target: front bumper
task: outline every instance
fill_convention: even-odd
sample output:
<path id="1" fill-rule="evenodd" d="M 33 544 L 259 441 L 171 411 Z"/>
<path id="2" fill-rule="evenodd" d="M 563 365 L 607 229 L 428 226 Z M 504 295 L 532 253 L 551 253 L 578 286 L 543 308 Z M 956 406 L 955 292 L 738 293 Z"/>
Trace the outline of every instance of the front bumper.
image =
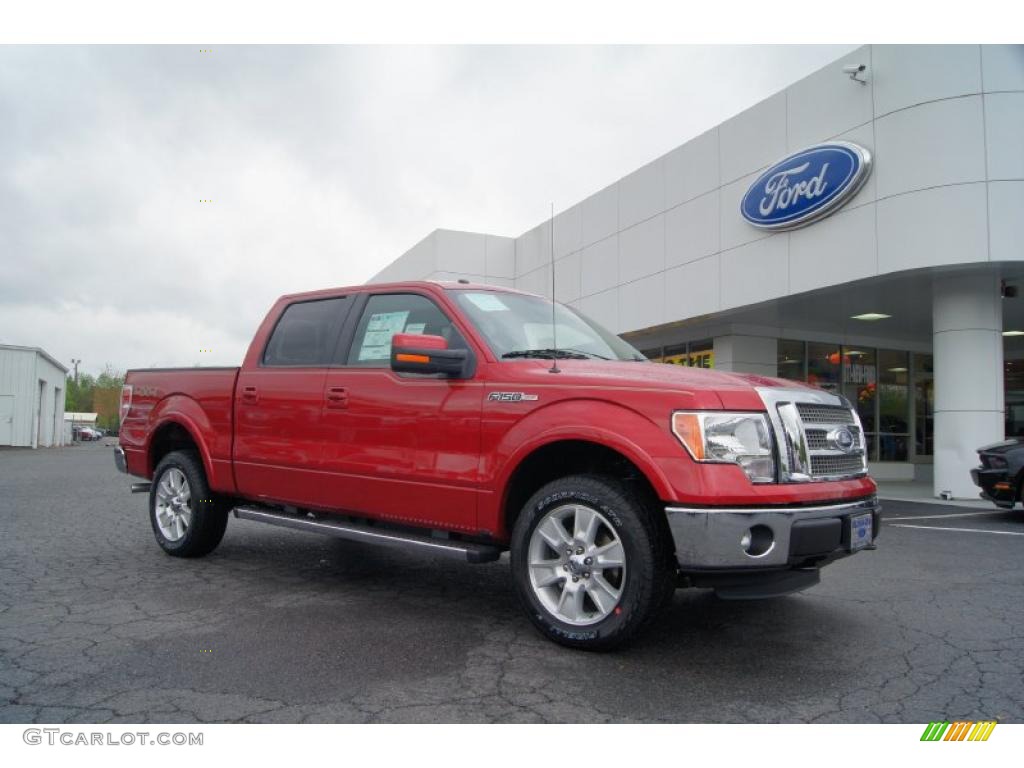
<path id="1" fill-rule="evenodd" d="M 1005 509 L 1013 509 L 1016 501 L 1016 491 L 1006 468 L 993 468 L 977 467 L 971 470 L 972 481 L 982 490 L 980 496 Z"/>
<path id="2" fill-rule="evenodd" d="M 850 517 L 871 514 L 872 542 L 878 537 L 880 523 L 880 506 L 875 496 L 856 501 L 812 506 L 744 508 L 666 506 L 668 522 L 674 540 L 679 567 L 683 572 L 813 566 L 850 553 Z M 740 540 L 757 525 L 771 532 L 771 547 L 757 557 L 745 551 Z"/>

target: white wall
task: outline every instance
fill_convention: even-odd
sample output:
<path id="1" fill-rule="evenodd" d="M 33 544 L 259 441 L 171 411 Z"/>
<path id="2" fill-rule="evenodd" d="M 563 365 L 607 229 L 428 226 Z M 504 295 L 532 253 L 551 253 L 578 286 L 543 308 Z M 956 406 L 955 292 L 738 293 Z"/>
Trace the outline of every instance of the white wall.
<path id="1" fill-rule="evenodd" d="M 912 46 L 864 46 L 695 138 L 556 215 L 553 233 L 547 220 L 514 239 L 476 233 L 436 230 L 370 281 L 468 278 L 550 295 L 553 244 L 557 296 L 620 333 L 716 313 L 846 282 L 900 271 L 957 264 L 1024 260 L 1024 46 Z M 873 151 L 876 168 L 858 194 L 836 215 L 794 232 L 769 234 L 750 226 L 739 214 L 739 201 L 762 169 L 796 149 L 830 139 L 855 141 Z M 846 63 L 866 64 L 866 86 L 852 81 L 840 70 Z"/>
<path id="2" fill-rule="evenodd" d="M 14 395 L 14 407 L 11 445 L 29 447 L 59 445 L 64 444 L 62 423 L 65 389 L 65 372 L 45 357 L 32 348 L 18 348 L 0 347 L 0 395 Z M 55 392 L 59 389 L 61 394 L 59 404 L 55 402 Z M 39 433 L 40 409 L 42 414 L 42 431 Z M 39 380 L 43 380 L 42 397 L 41 401 Z"/>
<path id="3" fill-rule="evenodd" d="M 1024 84 L 1024 46 L 866 46 L 809 76 L 601 190 L 556 216 L 554 239 L 559 299 L 569 301 L 619 333 L 714 313 L 850 281 L 909 269 L 1024 258 Z M 767 234 L 748 225 L 739 214 L 739 202 L 752 181 L 768 165 L 801 147 L 831 139 L 845 139 L 862 144 L 875 153 L 875 170 L 859 193 L 837 215 L 791 233 Z M 548 221 L 516 238 L 516 288 L 550 294 Z M 845 63 L 866 63 L 867 86 L 851 81 L 841 70 Z"/>
<path id="4" fill-rule="evenodd" d="M 512 287 L 515 270 L 515 241 L 511 238 L 478 233 L 439 229 L 434 231 L 391 264 L 367 282 L 380 283 L 423 279 L 445 281 L 454 281 L 462 278 L 477 282 Z"/>

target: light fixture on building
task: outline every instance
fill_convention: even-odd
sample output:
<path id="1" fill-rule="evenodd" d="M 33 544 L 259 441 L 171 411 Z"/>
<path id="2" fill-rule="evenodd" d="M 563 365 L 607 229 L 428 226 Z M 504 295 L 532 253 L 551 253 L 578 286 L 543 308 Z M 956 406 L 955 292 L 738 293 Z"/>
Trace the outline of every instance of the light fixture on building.
<path id="1" fill-rule="evenodd" d="M 851 80 L 853 80 L 863 85 L 867 83 L 866 79 L 862 79 L 858 76 L 863 74 L 866 70 L 866 64 L 851 64 L 843 66 L 843 72 L 849 76 Z"/>
<path id="2" fill-rule="evenodd" d="M 887 369 L 889 372 L 900 373 L 907 372 L 908 369 L 905 367 L 895 367 Z"/>
<path id="3" fill-rule="evenodd" d="M 851 319 L 866 321 L 874 321 L 891 318 L 891 315 L 882 313 L 871 312 L 851 316 Z"/>
<path id="4" fill-rule="evenodd" d="M 1002 334 L 1005 337 L 1009 337 L 1024 336 L 1024 330 L 1010 330 L 1008 331 L 1003 331 Z"/>

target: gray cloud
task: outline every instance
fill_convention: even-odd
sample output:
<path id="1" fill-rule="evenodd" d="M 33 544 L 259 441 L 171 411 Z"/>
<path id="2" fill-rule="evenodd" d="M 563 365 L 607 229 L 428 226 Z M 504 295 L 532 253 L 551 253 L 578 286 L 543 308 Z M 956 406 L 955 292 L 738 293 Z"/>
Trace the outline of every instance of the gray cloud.
<path id="1" fill-rule="evenodd" d="M 82 357 L 87 371 L 150 365 L 238 364 L 252 332 L 273 300 L 281 293 L 362 282 L 437 226 L 518 235 L 545 217 L 549 200 L 564 208 L 682 142 L 837 57 L 850 46 L 786 47 L 214 47 L 210 54 L 185 46 L 4 46 L 0 48 L 0 342 L 42 346 L 61 360 Z"/>

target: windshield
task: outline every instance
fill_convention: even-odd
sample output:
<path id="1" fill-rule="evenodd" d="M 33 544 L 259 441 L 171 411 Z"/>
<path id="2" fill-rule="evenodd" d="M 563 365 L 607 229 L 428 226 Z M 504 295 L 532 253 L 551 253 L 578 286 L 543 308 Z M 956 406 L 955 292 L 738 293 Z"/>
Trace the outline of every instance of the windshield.
<path id="1" fill-rule="evenodd" d="M 552 303 L 546 299 L 531 295 L 473 290 L 453 291 L 460 307 L 482 333 L 496 356 L 507 359 L 527 357 L 552 358 L 556 356 L 555 348 L 557 339 L 557 358 L 566 358 L 646 361 L 645 357 L 628 343 L 567 306 L 554 303 L 554 326 L 556 335 L 552 333 Z"/>

